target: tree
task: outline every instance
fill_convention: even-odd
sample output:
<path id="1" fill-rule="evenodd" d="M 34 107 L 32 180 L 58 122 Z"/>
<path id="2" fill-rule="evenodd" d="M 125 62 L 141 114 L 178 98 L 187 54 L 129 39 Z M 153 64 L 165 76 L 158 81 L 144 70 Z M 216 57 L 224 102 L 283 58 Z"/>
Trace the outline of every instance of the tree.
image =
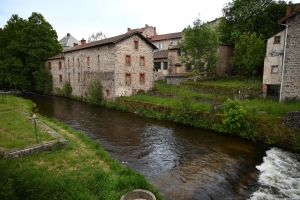
<path id="1" fill-rule="evenodd" d="M 89 103 L 93 104 L 100 105 L 103 99 L 102 90 L 102 86 L 100 80 L 93 78 L 89 83 L 87 87 L 88 94 L 87 99 Z"/>
<path id="2" fill-rule="evenodd" d="M 57 40 L 57 33 L 41 14 L 33 12 L 31 16 L 26 20 L 21 18 L 14 14 L 0 32 L 0 46 L 2 47 L 0 50 L 0 83 L 23 89 L 34 89 L 36 84 L 40 79 L 35 80 L 35 77 L 40 77 L 34 72 L 37 72 L 44 68 L 44 62 L 47 58 L 56 54 L 62 51 L 62 47 Z M 44 88 L 40 86 L 36 88 Z"/>
<path id="3" fill-rule="evenodd" d="M 287 5 L 285 1 L 263 0 L 234 0 L 226 4 L 222 10 L 223 16 L 218 27 L 218 31 L 220 34 L 220 39 L 223 43 L 234 44 L 239 41 L 240 37 L 243 33 L 248 32 L 252 33 L 255 32 L 259 35 L 266 39 L 281 31 L 281 29 L 277 22 L 280 19 L 285 16 L 286 8 Z"/>
<path id="4" fill-rule="evenodd" d="M 93 42 L 99 40 L 106 39 L 105 33 L 104 35 L 102 32 L 103 31 L 98 31 L 100 32 L 95 33 L 90 36 L 89 35 L 88 42 L 88 43 Z"/>
<path id="5" fill-rule="evenodd" d="M 253 76 L 257 74 L 263 66 L 264 59 L 265 53 L 265 45 L 262 34 L 258 38 L 256 33 L 245 33 L 241 35 L 238 43 L 236 43 L 234 51 L 234 58 L 233 56 L 231 60 L 230 63 L 237 67 L 236 72 L 240 75 L 246 76 L 253 75 Z"/>
<path id="6" fill-rule="evenodd" d="M 193 27 L 189 26 L 184 30 L 184 37 L 180 40 L 178 44 L 180 49 L 183 53 L 179 58 L 182 63 L 188 65 L 193 65 L 192 73 L 194 74 L 194 79 L 196 82 L 196 78 L 201 72 L 214 74 L 216 66 L 217 58 L 217 51 L 219 47 L 219 41 L 217 33 L 211 28 L 209 24 L 202 23 L 200 19 L 196 19 L 193 23 Z"/>

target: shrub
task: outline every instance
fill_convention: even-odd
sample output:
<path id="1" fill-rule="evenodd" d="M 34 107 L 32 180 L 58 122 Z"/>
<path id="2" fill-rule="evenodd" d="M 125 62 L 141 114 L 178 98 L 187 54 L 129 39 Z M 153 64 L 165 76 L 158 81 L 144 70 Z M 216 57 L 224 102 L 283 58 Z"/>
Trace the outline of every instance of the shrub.
<path id="1" fill-rule="evenodd" d="M 102 92 L 102 86 L 99 80 L 95 78 L 89 82 L 87 89 L 87 101 L 92 104 L 100 105 L 103 99 Z"/>
<path id="2" fill-rule="evenodd" d="M 192 125 L 191 123 L 192 123 L 197 116 L 197 113 L 193 106 L 195 102 L 194 98 L 191 94 L 191 92 L 189 89 L 185 88 L 186 89 L 180 89 L 178 93 L 175 97 L 172 105 L 173 109 L 171 113 L 171 117 L 173 118 L 175 122 Z"/>
<path id="3" fill-rule="evenodd" d="M 62 90 L 64 96 L 69 97 L 72 93 L 72 87 L 69 81 L 65 81 L 67 82 L 64 82 Z"/>

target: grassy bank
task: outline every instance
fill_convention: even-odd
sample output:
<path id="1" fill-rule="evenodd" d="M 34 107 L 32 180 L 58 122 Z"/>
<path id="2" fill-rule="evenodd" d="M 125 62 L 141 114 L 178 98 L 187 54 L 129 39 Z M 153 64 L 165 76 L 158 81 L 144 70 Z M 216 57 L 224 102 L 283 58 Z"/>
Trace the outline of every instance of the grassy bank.
<path id="1" fill-rule="evenodd" d="M 148 190 L 154 193 L 158 199 L 162 199 L 158 192 L 147 180 L 143 175 L 123 166 L 118 162 L 111 158 L 108 153 L 104 150 L 99 142 L 93 142 L 82 132 L 73 130 L 61 122 L 38 115 L 39 120 L 49 126 L 57 132 L 64 138 L 68 139 L 68 147 L 64 148 L 57 147 L 49 151 L 32 154 L 16 159 L 0 159 L 0 199 L 85 199 L 97 199 L 110 200 L 119 199 L 125 193 L 131 190 L 139 188 Z M 26 100 L 11 96 L 7 96 L 7 104 L 0 104 L 2 110 L 13 110 L 16 114 L 26 119 L 24 125 L 33 123 L 27 117 L 32 116 L 32 103 Z M 7 116 L 1 116 L 0 126 L 2 127 L 3 123 L 13 132 L 11 140 L 19 137 L 19 140 L 27 140 L 18 136 L 27 132 L 26 138 L 29 134 L 35 140 L 32 130 L 18 129 L 19 125 L 14 123 L 14 119 L 10 119 L 9 124 L 1 119 L 6 120 Z M 0 147 L 4 146 L 12 142 L 7 140 L 0 140 Z M 2 131 L 6 132 L 6 129 Z"/>

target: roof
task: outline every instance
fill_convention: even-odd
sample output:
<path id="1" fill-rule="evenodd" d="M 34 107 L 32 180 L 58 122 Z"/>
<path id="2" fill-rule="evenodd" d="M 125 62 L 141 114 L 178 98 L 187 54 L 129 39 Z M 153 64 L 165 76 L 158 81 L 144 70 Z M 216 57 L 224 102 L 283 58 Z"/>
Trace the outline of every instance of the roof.
<path id="1" fill-rule="evenodd" d="M 113 44 L 117 43 L 134 35 L 138 35 L 152 47 L 152 48 L 157 49 L 157 47 L 153 44 L 140 33 L 137 31 L 131 31 L 124 34 L 109 38 L 104 39 L 89 43 L 84 44 L 86 45 L 81 45 L 74 47 L 70 49 L 65 50 L 64 52 L 76 51 L 77 50 L 88 48 L 96 46 L 99 46 L 109 44 Z"/>
<path id="2" fill-rule="evenodd" d="M 160 35 L 156 35 L 151 38 L 152 43 L 153 41 L 166 40 L 171 39 L 182 38 L 184 33 L 182 32 L 175 32 L 177 33 L 172 33 Z"/>
<path id="3" fill-rule="evenodd" d="M 80 42 L 70 34 L 68 32 L 67 35 L 62 38 L 59 42 L 63 47 L 73 47 L 74 45 L 74 43 L 80 44 Z"/>
<path id="4" fill-rule="evenodd" d="M 168 56 L 168 50 L 162 50 L 154 52 L 153 58 L 156 59 L 163 58 L 167 58 Z"/>
<path id="5" fill-rule="evenodd" d="M 47 59 L 49 60 L 62 59 L 64 58 L 64 54 L 62 53 L 58 53 L 60 54 L 57 54 Z"/>
<path id="6" fill-rule="evenodd" d="M 286 21 L 288 19 L 300 12 L 300 7 L 297 8 L 297 9 L 292 12 L 288 15 L 284 17 L 277 22 L 280 22 L 281 23 Z"/>

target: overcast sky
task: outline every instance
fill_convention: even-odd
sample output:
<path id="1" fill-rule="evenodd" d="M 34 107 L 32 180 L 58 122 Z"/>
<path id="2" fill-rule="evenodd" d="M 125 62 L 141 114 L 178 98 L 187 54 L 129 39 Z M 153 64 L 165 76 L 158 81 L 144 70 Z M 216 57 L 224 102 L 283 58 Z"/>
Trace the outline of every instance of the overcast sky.
<path id="1" fill-rule="evenodd" d="M 69 33 L 79 40 L 83 38 L 87 39 L 92 34 L 96 32 L 101 31 L 108 37 L 119 35 L 125 33 L 128 28 L 138 28 L 143 27 L 147 24 L 156 28 L 158 34 L 163 34 L 181 31 L 195 20 L 199 14 L 202 21 L 211 21 L 221 16 L 221 10 L 229 0 L 152 0 L 148 1 L 140 0 L 86 0 L 82 1 L 78 0 L 0 0 L 0 27 L 4 26 L 13 14 L 18 14 L 18 16 L 27 19 L 34 12 L 41 13 L 57 32 L 59 40 Z M 294 0 L 293 3 L 299 3 L 300 0 Z"/>

